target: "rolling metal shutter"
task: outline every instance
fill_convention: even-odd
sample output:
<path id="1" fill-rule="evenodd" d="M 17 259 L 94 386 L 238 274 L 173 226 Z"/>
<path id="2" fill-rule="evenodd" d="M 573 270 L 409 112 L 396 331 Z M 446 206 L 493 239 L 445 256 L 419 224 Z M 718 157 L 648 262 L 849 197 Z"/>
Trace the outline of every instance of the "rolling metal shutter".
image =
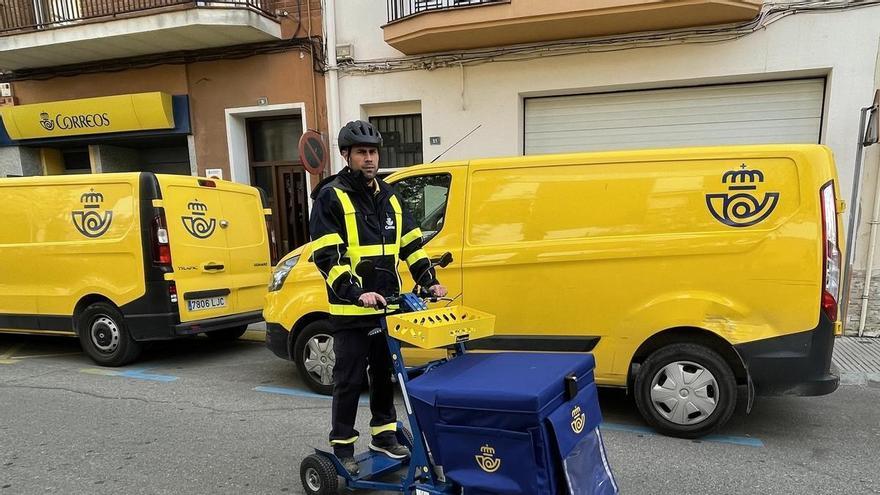
<path id="1" fill-rule="evenodd" d="M 524 154 L 714 145 L 788 143 L 819 143 L 825 80 L 818 78 L 793 80 L 581 95 L 529 98 L 525 99 Z"/>

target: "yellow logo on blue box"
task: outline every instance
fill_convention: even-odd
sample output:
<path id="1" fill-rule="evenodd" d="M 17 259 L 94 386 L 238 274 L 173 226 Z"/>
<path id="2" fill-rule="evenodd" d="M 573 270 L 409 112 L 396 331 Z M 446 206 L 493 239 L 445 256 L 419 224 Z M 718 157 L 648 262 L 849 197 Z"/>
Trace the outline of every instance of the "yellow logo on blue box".
<path id="1" fill-rule="evenodd" d="M 502 462 L 501 458 L 495 456 L 495 449 L 491 447 L 487 444 L 481 448 L 481 455 L 476 455 L 475 458 L 477 463 L 482 470 L 488 473 L 495 473 L 500 467 Z"/>

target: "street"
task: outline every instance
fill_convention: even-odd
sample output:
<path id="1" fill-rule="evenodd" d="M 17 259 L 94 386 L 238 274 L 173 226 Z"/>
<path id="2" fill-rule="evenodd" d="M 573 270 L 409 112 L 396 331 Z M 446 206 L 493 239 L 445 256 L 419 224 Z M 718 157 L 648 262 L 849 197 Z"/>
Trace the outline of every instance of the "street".
<path id="1" fill-rule="evenodd" d="M 138 363 L 122 368 L 98 368 L 82 353 L 75 339 L 0 335 L 0 494 L 62 493 L 67 494 L 300 493 L 299 462 L 315 446 L 324 446 L 329 425 L 330 401 L 306 391 L 291 364 L 275 357 L 256 339 L 221 344 L 202 337 L 153 345 Z M 880 476 L 876 468 L 880 431 L 880 384 L 872 382 L 843 386 L 830 396 L 810 398 L 759 398 L 751 415 L 745 415 L 743 401 L 731 422 L 717 435 L 697 442 L 663 437 L 648 430 L 625 395 L 615 390 L 602 391 L 603 432 L 610 460 L 622 493 L 723 494 L 880 493 Z M 366 448 L 369 410 L 364 404 L 359 413 L 360 447 Z"/>

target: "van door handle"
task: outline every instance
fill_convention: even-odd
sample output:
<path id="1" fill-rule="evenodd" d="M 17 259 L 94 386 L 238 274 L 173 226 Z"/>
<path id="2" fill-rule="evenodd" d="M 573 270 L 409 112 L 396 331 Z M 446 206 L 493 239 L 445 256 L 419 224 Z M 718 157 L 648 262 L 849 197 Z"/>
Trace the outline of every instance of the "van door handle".
<path id="1" fill-rule="evenodd" d="M 203 269 L 206 271 L 221 271 L 225 269 L 225 265 L 221 264 L 208 263 L 208 264 L 203 265 Z"/>

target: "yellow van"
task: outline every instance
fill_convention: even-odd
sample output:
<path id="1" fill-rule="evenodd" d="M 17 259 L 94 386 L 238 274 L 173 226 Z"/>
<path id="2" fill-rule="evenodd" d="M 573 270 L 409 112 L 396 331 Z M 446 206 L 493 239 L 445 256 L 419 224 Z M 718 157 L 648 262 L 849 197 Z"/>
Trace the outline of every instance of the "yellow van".
<path id="1" fill-rule="evenodd" d="M 202 332 L 221 340 L 241 337 L 249 323 L 260 321 L 271 266 L 265 202 L 256 188 L 228 182 L 187 176 L 125 173 L 0 179 L 3 214 L 0 220 L 0 332 L 77 335 L 85 352 L 100 365 L 117 366 L 136 360 L 144 341 L 163 340 Z"/>
<path id="2" fill-rule="evenodd" d="M 472 342 L 473 349 L 593 352 L 597 361 L 596 380 L 599 385 L 628 388 L 647 423 L 667 434 L 693 438 L 716 430 L 730 418 L 740 393 L 751 407 L 753 394 L 822 395 L 836 390 L 838 379 L 830 370 L 834 334 L 840 331 L 837 306 L 841 257 L 841 202 L 833 156 L 828 148 L 815 145 L 769 145 L 531 156 L 467 161 L 411 167 L 387 178 L 401 194 L 405 206 L 420 222 L 429 256 L 451 251 L 455 261 L 437 274 L 458 302 L 496 315 L 496 338 Z M 280 356 L 294 361 L 310 387 L 327 394 L 331 389 L 333 358 L 324 282 L 309 257 L 309 245 L 284 257 L 274 270 L 264 317 L 268 326 L 267 346 Z"/>

